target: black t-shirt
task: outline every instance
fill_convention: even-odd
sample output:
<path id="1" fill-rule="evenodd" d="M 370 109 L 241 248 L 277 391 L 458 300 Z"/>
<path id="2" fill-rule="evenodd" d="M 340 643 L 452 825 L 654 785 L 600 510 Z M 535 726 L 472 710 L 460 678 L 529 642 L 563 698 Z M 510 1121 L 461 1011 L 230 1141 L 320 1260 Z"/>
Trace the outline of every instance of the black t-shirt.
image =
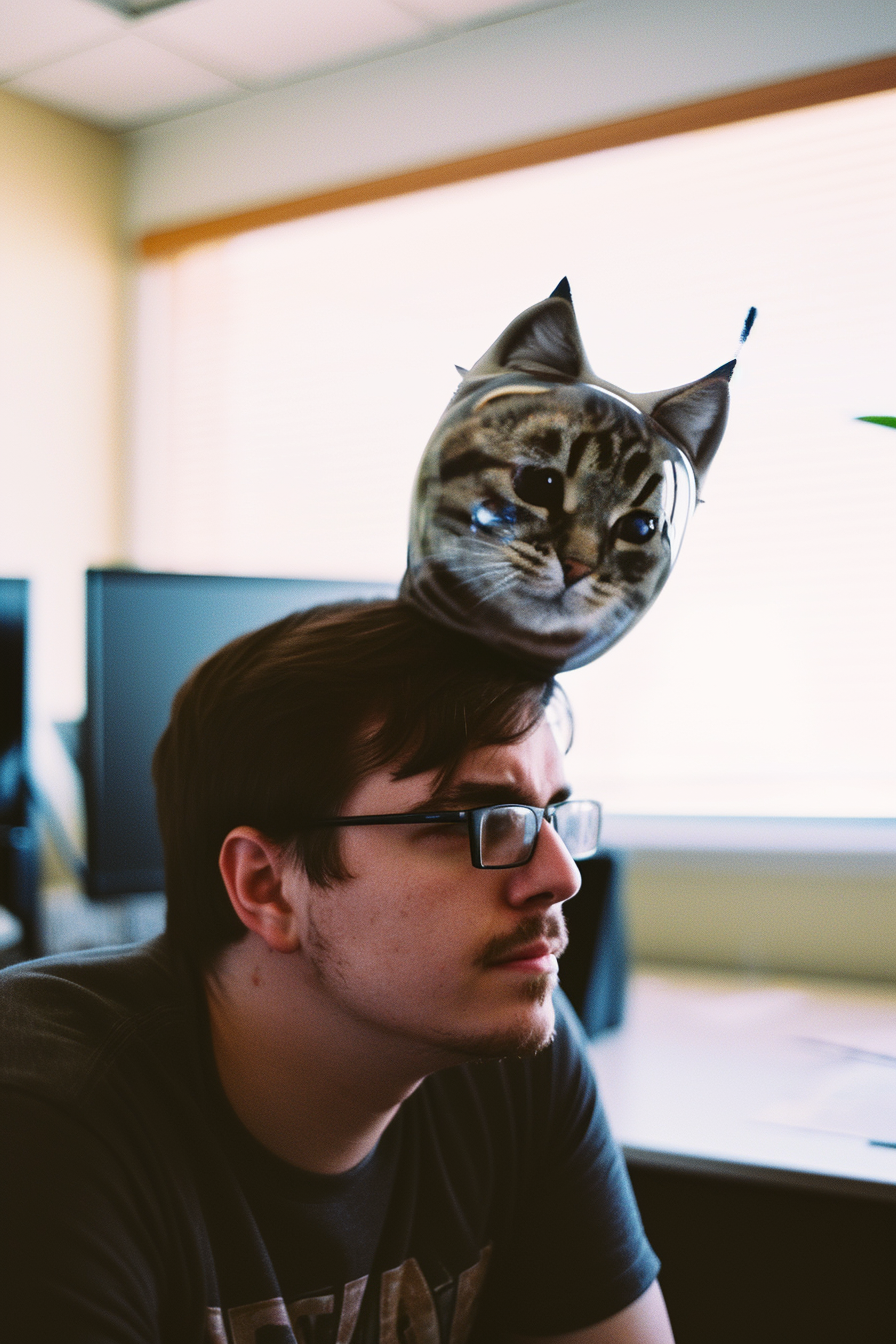
<path id="1" fill-rule="evenodd" d="M 494 1344 L 508 1333 L 555 1334 L 588 1326 L 625 1308 L 651 1284 L 659 1266 L 644 1237 L 622 1160 L 609 1134 L 574 1015 L 559 993 L 554 1043 L 534 1058 L 473 1063 L 431 1075 L 404 1103 L 370 1156 L 340 1176 L 306 1173 L 274 1157 L 243 1128 L 226 1101 L 214 1068 L 202 987 L 163 938 L 141 947 L 38 961 L 0 973 L 0 1160 L 5 1248 L 0 1255 L 0 1337 L 28 1344 L 322 1344 Z"/>

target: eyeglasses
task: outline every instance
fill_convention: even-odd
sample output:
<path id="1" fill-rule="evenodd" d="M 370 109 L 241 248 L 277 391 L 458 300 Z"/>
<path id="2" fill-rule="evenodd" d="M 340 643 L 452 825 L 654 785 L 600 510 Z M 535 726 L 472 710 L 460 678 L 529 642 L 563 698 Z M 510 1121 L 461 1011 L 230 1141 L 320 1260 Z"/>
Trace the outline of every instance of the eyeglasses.
<path id="1" fill-rule="evenodd" d="M 590 858 L 597 850 L 601 824 L 601 805 L 595 801 L 573 799 L 542 807 L 519 804 L 500 804 L 463 810 L 326 818 L 301 823 L 302 828 L 446 823 L 452 824 L 467 822 L 472 865 L 479 869 L 513 868 L 527 864 L 533 858 L 542 821 L 546 819 L 552 824 L 574 860 Z"/>

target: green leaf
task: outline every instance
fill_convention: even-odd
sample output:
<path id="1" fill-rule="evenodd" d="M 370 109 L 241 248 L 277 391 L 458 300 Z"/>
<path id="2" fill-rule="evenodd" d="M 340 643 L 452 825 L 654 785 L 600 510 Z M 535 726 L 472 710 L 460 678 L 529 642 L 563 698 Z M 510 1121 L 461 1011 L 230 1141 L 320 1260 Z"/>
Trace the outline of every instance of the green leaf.
<path id="1" fill-rule="evenodd" d="M 856 417 L 857 420 L 880 425 L 891 428 L 896 429 L 896 416 L 875 416 L 864 416 Z"/>

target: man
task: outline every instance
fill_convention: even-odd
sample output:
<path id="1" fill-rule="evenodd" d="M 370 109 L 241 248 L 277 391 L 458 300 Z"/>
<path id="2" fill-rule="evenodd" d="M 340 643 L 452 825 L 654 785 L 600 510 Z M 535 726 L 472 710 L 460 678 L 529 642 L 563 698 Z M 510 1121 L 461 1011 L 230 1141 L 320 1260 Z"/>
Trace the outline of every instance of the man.
<path id="1" fill-rule="evenodd" d="M 206 662 L 179 692 L 154 764 L 169 906 L 167 936 L 148 947 L 36 963 L 0 976 L 5 1023 L 0 1134 L 9 1247 L 3 1258 L 5 1337 L 20 1344 L 228 1344 L 455 1344 L 544 1339 L 576 1344 L 671 1344 L 671 1331 L 621 1160 L 609 1136 L 569 1007 L 553 990 L 565 933 L 560 907 L 580 883 L 563 835 L 579 851 L 596 844 L 596 805 L 571 803 L 550 718 L 553 684 L 393 602 L 316 608 L 239 639 Z"/>

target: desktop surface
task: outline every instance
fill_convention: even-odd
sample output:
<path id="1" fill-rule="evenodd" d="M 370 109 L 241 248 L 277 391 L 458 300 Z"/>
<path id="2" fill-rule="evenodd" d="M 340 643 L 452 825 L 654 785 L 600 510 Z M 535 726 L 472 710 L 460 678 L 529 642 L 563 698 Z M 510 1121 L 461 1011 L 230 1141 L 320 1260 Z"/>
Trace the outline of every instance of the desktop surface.
<path id="1" fill-rule="evenodd" d="M 896 1202 L 896 988 L 851 982 L 750 977 L 743 974 L 642 968 L 631 976 L 624 1026 L 592 1043 L 590 1051 L 612 1127 L 631 1162 L 673 1169 L 722 1173 L 832 1189 L 853 1190 Z"/>
<path id="2" fill-rule="evenodd" d="M 677 1344 L 889 1344 L 896 1339 L 896 1296 L 891 1292 L 896 1251 L 896 1147 L 888 1147 L 896 1120 L 896 990 L 862 985 L 712 973 L 641 969 L 631 978 L 626 1020 L 621 1030 L 592 1043 L 591 1051 L 613 1130 L 623 1146 L 646 1232 L 661 1261 L 660 1278 Z"/>

